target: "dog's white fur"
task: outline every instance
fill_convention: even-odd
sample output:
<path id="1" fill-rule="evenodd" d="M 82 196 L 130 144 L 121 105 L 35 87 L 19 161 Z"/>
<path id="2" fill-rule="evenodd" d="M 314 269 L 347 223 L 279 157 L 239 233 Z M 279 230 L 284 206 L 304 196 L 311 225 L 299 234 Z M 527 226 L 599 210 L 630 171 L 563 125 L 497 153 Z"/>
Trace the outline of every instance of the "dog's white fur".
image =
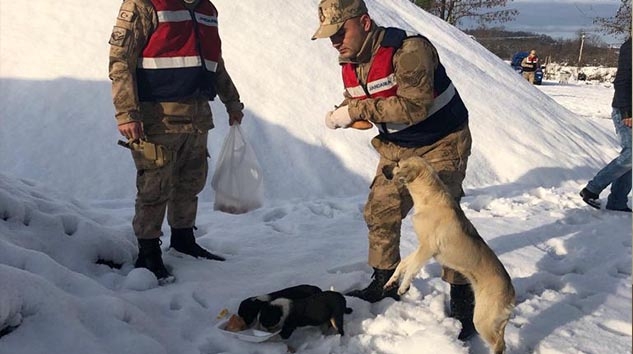
<path id="1" fill-rule="evenodd" d="M 560 74 L 559 83 L 564 84 L 570 83 L 569 82 L 570 77 L 571 79 L 571 73 L 564 72 Z"/>
<path id="2" fill-rule="evenodd" d="M 412 220 L 419 243 L 419 247 L 400 262 L 385 288 L 394 287 L 398 280 L 403 279 L 397 292 L 402 295 L 407 291 L 413 278 L 432 256 L 440 263 L 461 273 L 470 280 L 475 296 L 474 324 L 479 333 L 491 347 L 494 354 L 501 354 L 505 351 L 504 331 L 514 306 L 515 293 L 510 277 L 504 267 L 494 253 L 484 241 L 453 198 L 432 167 L 421 157 L 413 157 L 402 161 L 393 170 L 393 181 L 406 185 L 413 199 L 415 211 Z"/>

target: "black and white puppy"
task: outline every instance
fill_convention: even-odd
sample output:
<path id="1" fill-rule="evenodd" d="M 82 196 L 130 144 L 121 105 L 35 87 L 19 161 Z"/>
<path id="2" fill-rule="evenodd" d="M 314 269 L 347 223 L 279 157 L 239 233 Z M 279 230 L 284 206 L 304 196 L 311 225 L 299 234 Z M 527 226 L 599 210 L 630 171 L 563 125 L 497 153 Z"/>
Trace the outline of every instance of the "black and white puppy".
<path id="1" fill-rule="evenodd" d="M 281 326 L 280 336 L 284 339 L 288 339 L 297 327 L 308 326 L 318 326 L 326 324 L 335 328 L 340 335 L 344 335 L 343 322 L 344 314 L 348 314 L 352 313 L 352 309 L 346 307 L 346 299 L 341 293 L 333 291 L 324 291 L 303 299 L 294 300 L 286 298 L 279 298 L 268 303 L 263 306 L 260 311 L 259 321 L 264 328 L 271 329 L 276 329 Z"/>
<path id="2" fill-rule="evenodd" d="M 269 302 L 279 298 L 285 298 L 295 300 L 305 298 L 322 291 L 319 287 L 311 285 L 303 284 L 276 291 L 265 295 L 256 296 L 246 299 L 241 302 L 238 310 L 238 314 L 245 322 L 249 327 L 258 316 L 262 307 Z"/>

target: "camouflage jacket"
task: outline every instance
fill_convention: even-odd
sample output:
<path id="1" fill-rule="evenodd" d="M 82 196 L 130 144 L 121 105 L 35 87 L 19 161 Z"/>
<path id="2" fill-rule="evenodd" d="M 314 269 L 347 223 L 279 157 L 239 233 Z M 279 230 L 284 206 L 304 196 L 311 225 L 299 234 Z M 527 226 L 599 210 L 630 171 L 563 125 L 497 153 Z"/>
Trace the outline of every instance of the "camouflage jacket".
<path id="1" fill-rule="evenodd" d="M 434 73 L 439 65 L 439 57 L 435 48 L 427 39 L 420 37 L 413 37 L 404 41 L 401 47 L 395 52 L 393 57 L 394 73 L 398 84 L 397 95 L 383 99 L 354 99 L 346 92 L 342 105 L 348 105 L 350 116 L 369 120 L 375 123 L 391 123 L 413 125 L 425 120 L 434 102 Z M 431 145 L 414 148 L 403 147 L 383 140 L 378 136 L 372 140 L 372 144 L 381 156 L 393 161 L 398 161 L 409 156 L 423 156 L 432 161 L 459 160 L 465 160 L 470 155 L 472 142 L 468 123 L 465 123 L 455 131 Z M 372 29 L 355 61 L 348 61 L 338 58 L 341 64 L 351 62 L 357 65 L 357 76 L 361 83 L 366 84 L 373 56 L 378 51 L 386 29 L 373 24 Z"/>
<path id="2" fill-rule="evenodd" d="M 112 82 L 112 93 L 115 110 L 115 117 L 119 125 L 134 121 L 142 122 L 146 133 L 206 131 L 214 127 L 210 108 L 206 99 L 193 97 L 179 102 L 140 102 L 136 80 L 137 62 L 148 40 L 158 25 L 158 15 L 150 0 L 125 0 L 120 8 L 110 40 L 109 69 L 109 77 Z M 243 107 L 239 94 L 224 66 L 224 60 L 220 57 L 216 74 L 216 81 L 215 85 L 218 96 L 225 106 L 228 112 L 242 111 Z"/>
<path id="3" fill-rule="evenodd" d="M 400 123 L 412 125 L 420 122 L 427 118 L 427 114 L 434 101 L 434 70 L 440 65 L 436 49 L 425 39 L 416 37 L 404 41 L 402 47 L 395 52 L 393 60 L 394 66 L 394 72 L 398 86 L 397 95 L 389 98 L 380 100 L 368 99 L 362 100 L 352 99 L 346 92 L 343 104 L 349 105 L 350 116 L 369 120 L 375 123 Z M 357 74 L 360 82 L 366 84 L 372 58 L 379 48 L 384 35 L 384 28 L 373 25 L 372 29 L 357 58 L 353 63 L 357 64 Z M 338 60 L 341 64 L 352 61 Z"/>

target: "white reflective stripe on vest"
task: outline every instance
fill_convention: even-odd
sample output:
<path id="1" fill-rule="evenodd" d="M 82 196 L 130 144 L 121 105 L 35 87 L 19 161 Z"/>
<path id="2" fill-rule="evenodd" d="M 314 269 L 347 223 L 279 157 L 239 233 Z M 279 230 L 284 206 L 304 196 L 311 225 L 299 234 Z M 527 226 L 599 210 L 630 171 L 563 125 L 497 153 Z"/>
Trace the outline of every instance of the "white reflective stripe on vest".
<path id="1" fill-rule="evenodd" d="M 353 98 L 365 97 L 367 95 L 366 94 L 363 88 L 359 85 L 360 86 L 350 87 L 346 88 L 347 91 L 349 95 Z"/>
<path id="2" fill-rule="evenodd" d="M 217 16 L 211 16 L 196 12 L 195 14 L 196 16 L 196 22 L 202 25 L 204 25 L 212 27 L 217 27 L 218 23 Z"/>
<path id="3" fill-rule="evenodd" d="M 188 56 L 184 57 L 145 58 L 140 58 L 138 65 L 139 68 L 150 69 L 158 69 L 177 68 L 194 67 L 201 66 L 202 62 L 199 56 Z"/>
<path id="4" fill-rule="evenodd" d="M 218 65 L 218 63 L 214 61 L 208 60 L 205 59 L 205 67 L 208 71 L 215 72 L 216 72 Z"/>
<path id="5" fill-rule="evenodd" d="M 432 115 L 444 107 L 449 104 L 453 97 L 455 96 L 456 92 L 455 88 L 452 82 L 439 96 L 435 97 L 433 104 L 427 113 L 427 117 Z"/>
<path id="6" fill-rule="evenodd" d="M 395 74 L 392 73 L 387 77 L 370 82 L 367 85 L 367 89 L 370 95 L 390 89 L 396 86 Z"/>
<path id="7" fill-rule="evenodd" d="M 427 113 L 427 117 L 429 117 L 444 107 L 449 104 L 453 97 L 455 96 L 456 92 L 454 85 L 451 83 L 444 92 L 443 92 L 434 99 L 433 104 L 429 109 Z M 397 124 L 387 123 L 379 125 L 379 127 L 385 127 L 388 133 L 393 133 L 407 128 L 411 125 L 405 124 Z"/>
<path id="8" fill-rule="evenodd" d="M 138 65 L 139 68 L 148 69 L 163 69 L 174 68 L 197 67 L 201 66 L 201 61 L 199 57 L 195 56 L 190 56 L 186 57 L 177 57 L 155 58 L 140 58 Z M 205 68 L 209 71 L 216 72 L 218 66 L 217 62 L 205 59 Z"/>
<path id="9" fill-rule="evenodd" d="M 179 10 L 177 11 L 158 11 L 157 15 L 159 22 L 178 22 L 189 21 L 192 19 L 188 10 Z M 213 27 L 217 27 L 218 23 L 217 16 L 212 16 L 196 12 L 195 14 L 196 18 L 196 22 L 200 24 Z"/>
<path id="10" fill-rule="evenodd" d="M 179 10 L 177 11 L 157 11 L 157 15 L 159 22 L 176 22 L 191 21 L 191 17 L 189 11 L 185 10 Z"/>

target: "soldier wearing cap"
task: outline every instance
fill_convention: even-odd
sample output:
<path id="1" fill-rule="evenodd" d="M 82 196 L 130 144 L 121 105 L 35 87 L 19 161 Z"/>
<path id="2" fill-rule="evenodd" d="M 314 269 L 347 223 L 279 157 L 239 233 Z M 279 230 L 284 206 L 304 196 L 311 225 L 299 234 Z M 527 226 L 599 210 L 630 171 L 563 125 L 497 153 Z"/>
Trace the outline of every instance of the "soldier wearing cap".
<path id="1" fill-rule="evenodd" d="M 173 281 L 173 277 L 163 263 L 160 242 L 162 224 L 166 214 L 171 230 L 170 247 L 182 253 L 198 258 L 223 261 L 222 257 L 211 253 L 197 244 L 193 232 L 197 211 L 197 196 L 204 187 L 208 171 L 207 132 L 214 127 L 209 101 L 218 96 L 227 109 L 230 125 L 241 123 L 243 106 L 238 93 L 224 65 L 218 31 L 217 10 L 210 1 L 190 0 L 124 0 L 120 8 L 110 40 L 109 76 L 112 82 L 112 95 L 119 132 L 129 140 L 125 145 L 131 149 L 137 172 L 136 182 L 137 192 L 133 229 L 138 241 L 139 251 L 135 266 L 146 268 L 153 272 L 161 283 Z"/>
<path id="2" fill-rule="evenodd" d="M 540 64 L 539 63 L 539 59 L 537 55 L 536 50 L 531 50 L 528 55 L 523 59 L 521 63 L 522 71 L 522 76 L 529 82 L 533 84 L 535 79 L 535 71 L 539 68 Z"/>
<path id="3" fill-rule="evenodd" d="M 400 261 L 399 246 L 402 220 L 414 205 L 407 189 L 388 180 L 383 174 L 383 169 L 396 164 L 402 159 L 413 156 L 421 156 L 431 163 L 456 200 L 460 200 L 463 194 L 462 185 L 471 148 L 471 136 L 468 125 L 468 112 L 456 88 L 448 76 L 432 43 L 422 35 L 410 35 L 401 29 L 380 27 L 370 17 L 365 3 L 361 0 L 321 0 L 318 9 L 320 25 L 312 39 L 329 38 L 334 48 L 338 51 L 345 91 L 343 101 L 336 110 L 326 113 L 325 124 L 332 129 L 353 127 L 357 121 L 370 121 L 377 129 L 378 133 L 371 141 L 380 158 L 364 211 L 369 240 L 368 263 L 374 270 L 371 283 L 365 288 L 346 293 L 373 303 L 389 297 L 399 300 L 395 287 L 384 291 L 383 287 Z M 452 269 L 444 268 L 442 278 L 450 284 L 450 299 L 451 316 L 459 319 L 463 326 L 459 338 L 465 340 L 475 333 L 473 322 L 474 295 L 467 279 Z"/>

